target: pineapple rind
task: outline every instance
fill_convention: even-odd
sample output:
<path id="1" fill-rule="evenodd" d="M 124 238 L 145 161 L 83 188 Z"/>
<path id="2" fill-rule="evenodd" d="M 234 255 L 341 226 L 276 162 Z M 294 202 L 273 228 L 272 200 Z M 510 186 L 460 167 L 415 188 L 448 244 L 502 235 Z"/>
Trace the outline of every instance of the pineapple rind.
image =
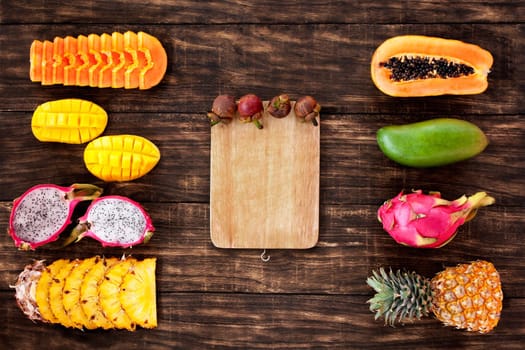
<path id="1" fill-rule="evenodd" d="M 461 264 L 455 267 L 449 267 L 437 274 L 431 281 L 434 292 L 433 311 L 436 317 L 446 325 L 487 334 L 498 324 L 502 307 L 503 296 L 499 274 L 492 263 L 480 260 L 469 264 Z"/>
<path id="2" fill-rule="evenodd" d="M 55 261 L 44 269 L 40 278 L 37 284 L 35 296 L 36 302 L 38 306 L 39 311 L 43 320 L 50 323 L 58 323 L 59 321 L 52 312 L 50 304 L 49 294 L 49 290 L 53 279 L 56 274 L 65 266 L 69 263 L 69 259 L 60 259 Z"/>
<path id="3" fill-rule="evenodd" d="M 141 261 L 137 261 L 130 272 L 124 276 L 121 289 L 120 301 L 123 308 L 133 322 L 144 328 L 154 328 L 157 326 L 156 303 L 156 293 L 155 278 L 156 258 L 149 258 Z"/>

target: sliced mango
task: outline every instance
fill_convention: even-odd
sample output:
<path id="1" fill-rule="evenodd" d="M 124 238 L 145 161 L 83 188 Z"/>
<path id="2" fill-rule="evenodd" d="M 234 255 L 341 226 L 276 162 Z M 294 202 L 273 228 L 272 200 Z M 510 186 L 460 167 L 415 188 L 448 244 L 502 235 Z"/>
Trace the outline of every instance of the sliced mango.
<path id="1" fill-rule="evenodd" d="M 72 144 L 80 144 L 88 142 L 99 136 L 104 130 L 107 124 L 108 119 L 107 114 L 103 108 L 89 101 L 78 99 L 63 99 L 47 102 L 42 104 L 37 107 L 33 114 L 32 121 L 32 131 L 34 135 L 39 141 L 46 142 L 58 142 Z"/>
<path id="2" fill-rule="evenodd" d="M 107 182 L 120 181 L 130 181 L 136 179 L 145 175 L 153 169 L 160 159 L 160 152 L 157 146 L 147 139 L 143 137 L 135 135 L 112 135 L 98 138 L 90 142 L 85 149 L 84 154 L 84 161 L 87 169 L 95 176 Z"/>
<path id="3" fill-rule="evenodd" d="M 44 41 L 34 40 L 30 49 L 30 77 L 32 81 L 48 85 L 57 84 L 81 86 L 148 89 L 158 84 L 164 76 L 167 68 L 167 55 L 165 49 L 157 38 L 143 32 L 136 33 L 129 31 L 124 33 L 114 32 L 110 35 L 105 33 L 100 35 L 95 34 L 81 35 L 77 37 L 67 36 L 63 38 L 57 37 L 52 41 Z"/>

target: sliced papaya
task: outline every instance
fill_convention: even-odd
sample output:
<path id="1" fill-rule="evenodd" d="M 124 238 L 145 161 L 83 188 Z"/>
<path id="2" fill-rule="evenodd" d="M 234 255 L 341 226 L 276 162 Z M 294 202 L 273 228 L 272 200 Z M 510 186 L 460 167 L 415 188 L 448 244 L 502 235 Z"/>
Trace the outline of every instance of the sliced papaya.
<path id="1" fill-rule="evenodd" d="M 160 152 L 156 145 L 147 139 L 143 137 L 135 135 L 111 135 L 97 138 L 90 142 L 86 147 L 84 153 L 84 161 L 87 169 L 94 175 L 102 180 L 107 182 L 118 181 L 130 181 L 143 176 L 153 169 L 160 159 Z"/>
<path id="2" fill-rule="evenodd" d="M 80 35 L 76 38 L 68 35 L 64 38 L 56 37 L 53 42 L 34 40 L 30 49 L 30 77 L 32 81 L 48 85 L 53 84 L 100 87 L 131 88 L 148 89 L 158 84 L 164 76 L 167 68 L 167 57 L 165 49 L 157 38 L 143 32 L 129 32 L 123 33 L 115 32 L 110 35 L 105 33 L 101 34 Z"/>
<path id="3" fill-rule="evenodd" d="M 103 108 L 89 101 L 78 99 L 62 99 L 44 103 L 38 106 L 34 111 L 31 124 L 33 134 L 39 141 L 46 142 L 57 142 L 73 144 L 81 144 L 92 140 L 100 135 L 104 130 L 107 124 L 108 119 L 107 114 Z"/>
<path id="4" fill-rule="evenodd" d="M 371 61 L 371 76 L 374 83 L 379 90 L 388 95 L 400 97 L 431 96 L 449 94 L 461 95 L 468 94 L 478 94 L 484 92 L 488 86 L 487 77 L 493 62 L 493 58 L 490 52 L 476 45 L 456 40 L 416 35 L 402 35 L 385 40 L 375 51 Z"/>

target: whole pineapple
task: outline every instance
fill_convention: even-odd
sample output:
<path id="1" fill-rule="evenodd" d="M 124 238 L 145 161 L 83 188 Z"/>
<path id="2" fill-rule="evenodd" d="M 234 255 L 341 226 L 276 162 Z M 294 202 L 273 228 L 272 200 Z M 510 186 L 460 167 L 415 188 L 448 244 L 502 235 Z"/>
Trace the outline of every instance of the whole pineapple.
<path id="1" fill-rule="evenodd" d="M 492 263 L 481 260 L 466 264 L 461 264 L 455 267 L 449 267 L 437 274 L 432 280 L 421 276 L 414 272 L 389 271 L 388 273 L 382 268 L 367 279 L 367 284 L 376 291 L 375 296 L 368 301 L 371 311 L 375 313 L 375 320 L 383 316 L 386 324 L 393 325 L 397 322 L 411 321 L 433 313 L 435 317 L 448 326 L 484 333 L 488 333 L 498 324 L 502 307 L 503 294 L 499 274 Z"/>

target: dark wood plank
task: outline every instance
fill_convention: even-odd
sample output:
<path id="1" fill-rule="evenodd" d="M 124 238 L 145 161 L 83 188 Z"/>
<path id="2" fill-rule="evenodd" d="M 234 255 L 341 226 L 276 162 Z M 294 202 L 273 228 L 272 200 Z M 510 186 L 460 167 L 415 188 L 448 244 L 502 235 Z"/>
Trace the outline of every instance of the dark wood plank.
<path id="1" fill-rule="evenodd" d="M 404 167 L 389 160 L 380 152 L 375 139 L 375 133 L 381 126 L 413 122 L 426 119 L 418 116 L 372 115 L 337 115 L 323 114 L 321 124 L 321 151 L 320 200 L 322 204 L 376 204 L 394 196 L 402 190 L 418 189 L 440 191 L 446 199 L 454 199 L 464 194 L 473 194 L 478 191 L 487 191 L 497 199 L 497 205 L 510 206 L 522 206 L 525 202 L 525 179 L 522 172 L 525 167 L 525 129 L 520 115 L 498 115 L 476 116 L 454 114 L 449 116 L 472 121 L 484 131 L 491 142 L 486 150 L 475 158 L 444 167 L 432 169 L 420 169 Z M 83 155 L 84 145 L 72 145 L 39 142 L 32 136 L 30 127 L 32 114 L 7 112 L 0 115 L 0 120 L 5 134 L 0 140 L 0 184 L 3 190 L 0 194 L 0 200 L 10 201 L 37 183 L 54 183 L 67 186 L 75 182 L 95 183 L 105 188 L 106 193 L 128 195 L 145 202 L 209 202 L 210 144 L 210 128 L 205 114 L 125 113 L 110 113 L 105 135 L 136 133 L 153 141 L 161 149 L 161 160 L 154 170 L 144 177 L 133 182 L 105 184 L 90 174 L 84 166 Z"/>
<path id="2" fill-rule="evenodd" d="M 148 244 L 125 250 L 116 248 L 102 248 L 98 242 L 86 239 L 75 245 L 59 250 L 43 247 L 34 252 L 17 252 L 9 235 L 0 235 L 0 257 L 3 263 L 0 267 L 0 291 L 16 281 L 17 274 L 35 258 L 52 261 L 65 256 L 85 258 L 99 254 L 119 257 L 124 253 L 139 257 L 158 256 L 158 287 L 160 292 L 224 292 L 271 293 L 361 294 L 369 292 L 365 280 L 372 270 L 381 266 L 412 270 L 430 278 L 444 267 L 479 259 L 490 259 L 500 271 L 506 297 L 525 297 L 522 286 L 525 282 L 525 267 L 519 262 L 525 254 L 525 244 L 521 240 L 523 207 L 492 207 L 481 210 L 476 218 L 461 228 L 456 238 L 444 248 L 431 250 L 409 248 L 398 245 L 383 230 L 376 218 L 377 206 L 353 206 L 327 205 L 321 206 L 319 242 L 315 248 L 307 250 L 269 250 L 270 262 L 265 263 L 260 260 L 261 250 L 243 250 L 217 249 L 211 244 L 209 226 L 209 206 L 200 204 L 159 204 L 147 203 L 145 206 L 152 218 L 157 231 Z M 4 204 L 0 212 L 0 226 L 6 228 L 9 212 Z"/>
<path id="3" fill-rule="evenodd" d="M 414 348 L 424 344 L 425 349 L 439 349 L 462 348 L 485 350 L 488 346 L 499 349 L 521 349 L 525 330 L 522 316 L 525 311 L 525 299 L 512 299 L 506 302 L 498 328 L 490 335 L 482 336 L 441 326 L 438 321 L 430 317 L 395 328 L 384 326 L 381 320 L 375 321 L 366 304 L 367 296 L 275 295 L 245 294 L 234 293 L 230 294 L 158 293 L 159 327 L 153 330 L 138 330 L 133 333 L 125 331 L 89 331 L 69 330 L 59 326 L 36 324 L 23 318 L 9 293 L 1 292 L 0 301 L 5 307 L 7 321 L 0 330 L 0 339 L 6 347 L 17 348 L 21 344 L 33 349 L 44 343 L 49 349 L 68 348 L 82 349 L 105 348 L 140 349 L 186 349 L 193 348 L 236 349 L 240 348 L 261 349 L 313 349 L 399 349 Z"/>
<path id="4" fill-rule="evenodd" d="M 428 1 L 392 1 L 386 2 L 368 1 L 330 1 L 316 0 L 303 3 L 291 0 L 278 1 L 268 0 L 247 3 L 242 1 L 211 1 L 199 2 L 197 7 L 195 1 L 160 1 L 148 2 L 132 0 L 118 0 L 109 2 L 101 0 L 81 1 L 72 6 L 64 6 L 62 1 L 5 0 L 0 5 L 1 23 L 116 23 L 120 24 L 139 23 L 183 24 L 264 23 L 383 23 L 434 23 L 438 22 L 459 23 L 502 23 L 522 22 L 525 15 L 525 11 L 518 1 L 460 1 L 455 3 Z M 119 9 L 119 15 L 115 15 L 115 9 Z"/>
<path id="5" fill-rule="evenodd" d="M 0 66 L 7 67 L 0 72 L 0 111 L 29 111 L 47 100 L 66 97 L 80 97 L 96 101 L 110 112 L 183 112 L 203 113 L 209 109 L 214 97 L 222 92 L 239 96 L 251 92 L 258 94 L 267 100 L 284 90 L 293 98 L 308 94 L 315 95 L 327 113 L 391 113 L 422 116 L 457 114 L 517 114 L 525 111 L 521 101 L 525 84 L 524 41 L 520 40 L 525 34 L 524 25 L 518 24 L 485 25 L 481 24 L 443 24 L 387 25 L 353 24 L 284 25 L 197 25 L 191 26 L 135 25 L 124 28 L 107 25 L 86 25 L 80 29 L 72 24 L 51 27 L 44 25 L 3 25 L 0 40 L 2 51 L 10 53 L 0 56 Z M 29 80 L 29 48 L 33 39 L 52 39 L 59 36 L 109 32 L 128 29 L 146 31 L 158 37 L 165 46 L 168 53 L 169 66 L 164 80 L 156 87 L 148 91 L 50 86 L 43 87 Z M 371 81 L 369 64 L 372 53 L 381 42 L 389 37 L 408 33 L 432 35 L 464 40 L 490 50 L 495 58 L 487 92 L 479 95 L 398 99 L 382 94 Z"/>

